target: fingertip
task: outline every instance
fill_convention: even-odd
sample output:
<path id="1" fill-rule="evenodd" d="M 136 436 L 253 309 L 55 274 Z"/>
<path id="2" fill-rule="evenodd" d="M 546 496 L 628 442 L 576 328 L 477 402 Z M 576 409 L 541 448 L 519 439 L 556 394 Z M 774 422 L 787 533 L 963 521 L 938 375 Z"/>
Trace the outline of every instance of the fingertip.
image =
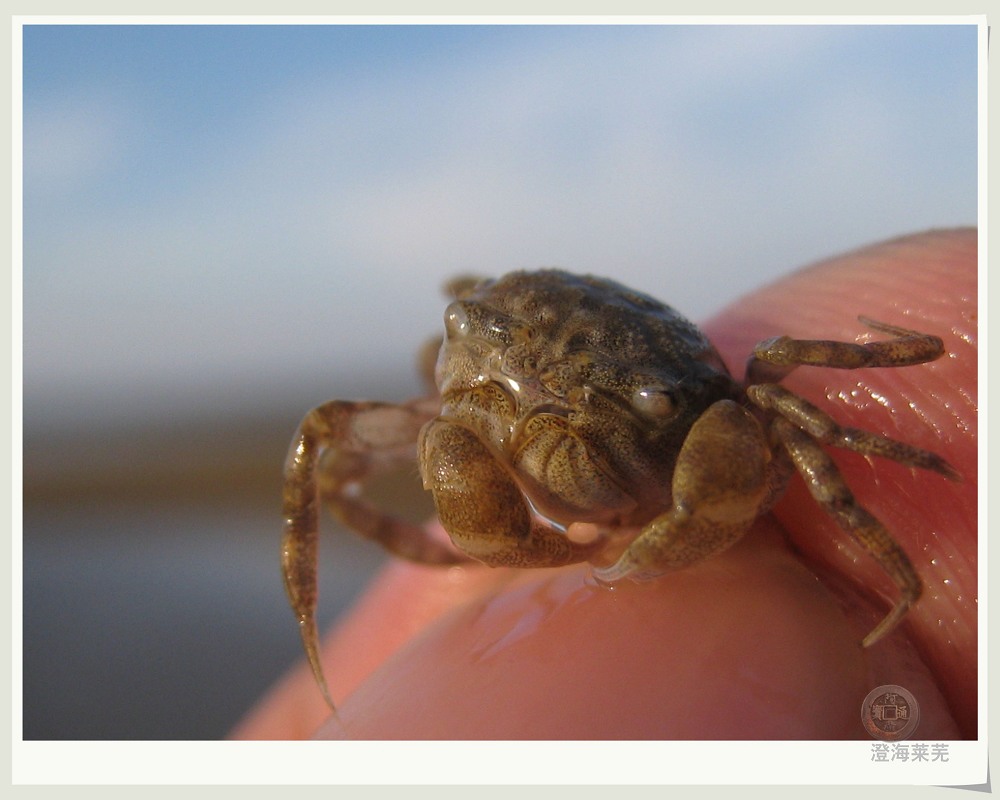
<path id="1" fill-rule="evenodd" d="M 822 408 L 841 424 L 878 432 L 941 455 L 940 468 L 933 471 L 913 470 L 893 463 L 834 450 L 832 454 L 857 500 L 882 521 L 911 557 L 926 586 L 923 599 L 910 612 L 903 623 L 934 670 L 969 735 L 976 725 L 977 584 L 978 354 L 978 235 L 974 228 L 928 232 L 881 243 L 807 267 L 738 301 L 704 326 L 729 364 L 738 366 L 757 340 L 779 334 L 853 341 L 866 335 L 856 321 L 858 313 L 896 327 L 940 336 L 946 353 L 934 362 L 903 368 L 848 371 L 799 368 L 783 384 Z M 798 548 L 814 564 L 823 565 L 893 603 L 892 587 L 876 566 L 831 520 L 819 513 L 807 492 L 794 480 L 775 510 Z"/>
<path id="2" fill-rule="evenodd" d="M 858 645 L 859 634 L 817 580 L 786 550 L 773 522 L 761 521 L 747 539 L 726 553 L 689 569 L 643 584 L 624 583 L 611 589 L 594 586 L 586 566 L 519 573 L 509 584 L 480 596 L 431 625 L 367 679 L 341 707 L 342 728 L 325 727 L 320 735 L 369 739 L 759 739 L 848 738 L 858 735 L 857 701 L 867 691 L 865 659 Z"/>

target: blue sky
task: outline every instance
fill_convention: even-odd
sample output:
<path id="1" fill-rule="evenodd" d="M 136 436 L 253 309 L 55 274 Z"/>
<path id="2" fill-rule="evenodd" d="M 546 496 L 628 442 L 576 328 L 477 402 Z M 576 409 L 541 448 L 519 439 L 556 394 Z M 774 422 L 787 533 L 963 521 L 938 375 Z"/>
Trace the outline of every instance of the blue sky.
<path id="1" fill-rule="evenodd" d="M 398 376 L 403 389 L 415 388 L 411 354 L 440 325 L 442 281 L 459 272 L 492 273 L 553 264 L 617 278 L 671 303 L 696 320 L 796 266 L 876 240 L 935 226 L 976 224 L 977 30 L 962 26 L 124 26 L 27 26 L 23 35 L 24 357 L 26 425 L 45 417 L 81 423 L 115 417 L 140 419 L 167 407 L 178 414 L 281 395 L 293 386 L 327 396 L 355 396 Z"/>

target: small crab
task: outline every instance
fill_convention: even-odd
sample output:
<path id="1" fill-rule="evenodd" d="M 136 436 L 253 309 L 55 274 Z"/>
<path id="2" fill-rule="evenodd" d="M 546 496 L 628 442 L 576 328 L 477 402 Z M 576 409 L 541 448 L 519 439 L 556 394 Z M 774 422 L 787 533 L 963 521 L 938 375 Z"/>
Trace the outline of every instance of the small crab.
<path id="1" fill-rule="evenodd" d="M 823 445 L 837 446 L 959 479 L 954 469 L 938 455 L 874 433 L 841 426 L 816 407 L 777 384 L 798 365 L 843 368 L 909 366 L 935 360 L 945 352 L 940 338 L 859 317 L 865 325 L 892 338 L 865 344 L 774 338 L 758 343 L 750 357 L 742 385 L 732 378 L 706 335 L 671 307 L 613 281 L 556 270 L 511 273 L 496 280 L 461 279 L 452 283 L 434 375 L 436 394 L 401 404 L 333 400 L 308 412 L 295 435 L 285 467 L 283 565 L 285 584 L 314 676 L 332 708 L 319 657 L 316 625 L 318 508 L 322 496 L 342 523 L 399 556 L 423 563 L 452 564 L 471 558 L 492 566 L 548 567 L 588 561 L 600 583 L 649 578 L 696 563 L 730 547 L 778 500 L 794 470 L 801 474 L 818 504 L 864 547 L 899 587 L 899 601 L 862 643 L 869 647 L 890 631 L 920 597 L 922 583 L 905 552 L 877 519 L 857 503 Z M 425 528 L 373 508 L 356 491 L 370 477 L 414 457 L 414 445 L 424 487 L 432 493 L 438 516 L 453 545 L 429 535 Z M 571 536 L 575 523 L 589 523 L 596 536 Z"/>

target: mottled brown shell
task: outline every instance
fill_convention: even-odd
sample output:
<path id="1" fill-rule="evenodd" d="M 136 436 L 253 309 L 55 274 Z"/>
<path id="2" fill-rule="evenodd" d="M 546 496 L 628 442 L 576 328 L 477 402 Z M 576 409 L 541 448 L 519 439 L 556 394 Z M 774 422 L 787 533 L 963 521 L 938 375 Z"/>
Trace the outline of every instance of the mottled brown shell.
<path id="1" fill-rule="evenodd" d="M 716 400 L 739 397 L 739 386 L 731 379 L 718 353 L 701 331 L 670 306 L 609 280 L 554 270 L 510 273 L 498 280 L 463 286 L 445 313 L 446 337 L 435 372 L 442 397 L 442 416 L 472 425 L 500 457 L 515 464 L 528 496 L 536 506 L 557 522 L 608 520 L 610 492 L 600 491 L 587 506 L 552 497 L 552 472 L 543 465 L 550 455 L 543 451 L 524 456 L 525 446 L 540 426 L 557 418 L 585 451 L 572 461 L 576 470 L 585 470 L 584 457 L 633 502 L 617 501 L 613 510 L 623 519 L 638 525 L 658 513 L 670 499 L 670 476 L 677 451 L 694 421 Z"/>

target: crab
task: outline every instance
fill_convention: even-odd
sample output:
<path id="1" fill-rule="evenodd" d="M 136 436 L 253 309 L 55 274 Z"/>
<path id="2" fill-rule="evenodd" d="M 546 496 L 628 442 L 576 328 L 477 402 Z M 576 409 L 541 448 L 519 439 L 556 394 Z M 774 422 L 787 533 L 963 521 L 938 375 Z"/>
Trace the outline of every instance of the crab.
<path id="1" fill-rule="evenodd" d="M 296 431 L 285 466 L 282 566 L 285 585 L 312 672 L 328 704 L 333 708 L 320 659 L 316 621 L 319 506 L 324 499 L 339 522 L 398 556 L 427 564 L 454 564 L 472 559 L 494 567 L 551 567 L 589 561 L 598 583 L 649 579 L 702 561 L 730 547 L 778 500 L 795 471 L 801 475 L 817 503 L 874 558 L 898 588 L 899 600 L 861 643 L 870 647 L 892 630 L 919 599 L 923 585 L 908 556 L 881 522 L 857 502 L 823 445 L 845 448 L 960 480 L 958 473 L 939 455 L 872 432 L 842 426 L 817 407 L 779 385 L 780 380 L 801 365 L 846 369 L 911 366 L 936 360 L 945 352 L 941 338 L 860 317 L 861 323 L 890 338 L 863 344 L 777 337 L 756 344 L 741 383 L 732 377 L 708 337 L 670 306 L 610 280 L 555 270 L 513 272 L 495 280 L 459 279 L 451 283 L 431 395 L 400 404 L 334 400 L 309 411 Z M 415 458 L 450 544 L 424 527 L 376 508 L 359 491 L 374 476 Z"/>

